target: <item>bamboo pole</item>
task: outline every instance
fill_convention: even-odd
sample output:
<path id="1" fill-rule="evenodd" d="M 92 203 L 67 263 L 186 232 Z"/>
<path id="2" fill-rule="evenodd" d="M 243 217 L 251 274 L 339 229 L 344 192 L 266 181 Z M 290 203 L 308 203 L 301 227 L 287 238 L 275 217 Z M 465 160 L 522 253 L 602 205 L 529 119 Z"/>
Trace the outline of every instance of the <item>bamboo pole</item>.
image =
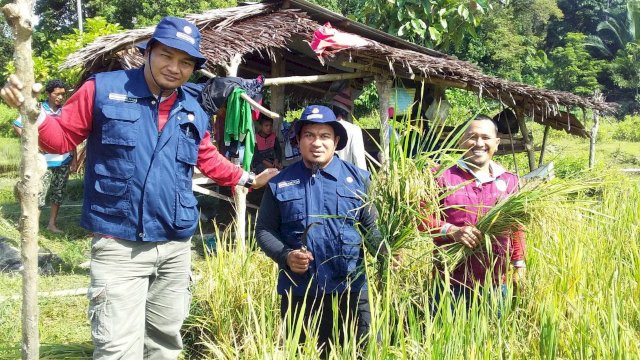
<path id="1" fill-rule="evenodd" d="M 23 119 L 24 127 L 21 139 L 22 150 L 20 171 L 22 176 L 17 185 L 17 191 L 22 211 L 20 219 L 21 247 L 21 255 L 24 267 L 22 273 L 23 278 L 22 295 L 22 359 L 39 359 L 38 304 L 37 299 L 38 277 L 38 241 L 39 221 L 38 194 L 41 187 L 41 179 L 47 167 L 38 152 L 38 133 L 36 121 L 39 113 L 39 106 L 32 93 L 34 77 L 32 54 L 32 18 L 33 0 L 15 0 L 17 2 L 5 5 L 2 9 L 4 15 L 12 29 L 15 37 L 15 50 L 14 54 L 16 74 L 23 84 L 22 95 L 25 100 L 19 109 Z"/>
<path id="2" fill-rule="evenodd" d="M 546 149 L 550 127 L 549 125 L 546 125 L 544 130 L 542 146 L 540 152 L 540 156 L 538 164 L 538 167 L 541 167 L 544 163 L 544 157 Z"/>
<path id="3" fill-rule="evenodd" d="M 371 75 L 361 72 L 355 72 L 353 73 L 344 73 L 330 74 L 318 75 L 300 76 L 276 77 L 272 72 L 272 77 L 265 80 L 264 86 L 277 86 L 282 85 L 305 84 L 323 82 L 328 82 L 351 79 L 362 78 Z"/>
<path id="4" fill-rule="evenodd" d="M 532 142 L 532 140 L 527 127 L 524 114 L 524 109 L 520 106 L 515 107 L 517 120 L 519 124 L 520 130 L 522 133 L 524 146 L 527 153 L 529 166 L 529 171 L 533 171 L 535 168 L 535 154 Z"/>

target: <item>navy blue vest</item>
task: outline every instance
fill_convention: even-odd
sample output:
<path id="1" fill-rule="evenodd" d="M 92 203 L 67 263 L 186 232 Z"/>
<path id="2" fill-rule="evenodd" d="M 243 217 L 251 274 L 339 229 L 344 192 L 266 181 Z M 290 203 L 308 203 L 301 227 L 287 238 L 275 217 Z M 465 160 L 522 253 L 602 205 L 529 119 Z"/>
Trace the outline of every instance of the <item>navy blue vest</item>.
<path id="1" fill-rule="evenodd" d="M 197 161 L 199 144 L 207 129 L 208 117 L 194 98 L 180 87 L 177 99 L 162 132 L 158 131 L 158 102 L 148 89 L 142 69 L 96 74 L 95 79 L 95 102 L 93 112 L 93 126 L 87 142 L 87 148 L 83 212 L 80 225 L 93 232 L 128 240 L 159 241 L 185 239 L 193 235 L 197 225 L 198 214 L 197 203 L 191 188 L 193 168 Z"/>

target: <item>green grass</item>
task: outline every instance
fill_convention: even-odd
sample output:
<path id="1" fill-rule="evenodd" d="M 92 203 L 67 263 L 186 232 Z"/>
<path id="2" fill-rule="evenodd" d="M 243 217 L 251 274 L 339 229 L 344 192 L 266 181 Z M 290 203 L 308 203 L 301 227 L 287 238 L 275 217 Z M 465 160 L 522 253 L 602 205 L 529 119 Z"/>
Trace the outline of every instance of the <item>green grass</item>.
<path id="1" fill-rule="evenodd" d="M 0 137 L 0 176 L 8 172 L 11 177 L 11 175 L 15 176 L 19 170 L 20 154 L 21 151 L 20 146 L 20 141 L 18 137 L 12 138 L 4 138 Z"/>

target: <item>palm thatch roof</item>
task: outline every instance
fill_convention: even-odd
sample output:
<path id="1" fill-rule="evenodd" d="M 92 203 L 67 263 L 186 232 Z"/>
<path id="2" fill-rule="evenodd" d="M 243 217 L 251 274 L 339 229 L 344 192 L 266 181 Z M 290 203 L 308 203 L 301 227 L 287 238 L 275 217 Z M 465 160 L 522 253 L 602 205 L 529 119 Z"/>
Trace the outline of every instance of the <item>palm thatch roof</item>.
<path id="1" fill-rule="evenodd" d="M 405 41 L 358 23 L 302 0 L 276 1 L 208 11 L 201 14 L 189 15 L 185 17 L 198 26 L 202 34 L 201 50 L 207 58 L 209 68 L 228 64 L 235 55 L 241 55 L 247 66 L 250 58 L 274 59 L 273 52 L 278 49 L 304 59 L 305 66 L 317 73 L 351 72 L 357 70 L 372 73 L 389 73 L 398 77 L 411 79 L 440 86 L 462 88 L 499 101 L 511 108 L 520 109 L 536 121 L 581 136 L 588 136 L 582 125 L 575 117 L 560 116 L 573 108 L 589 108 L 604 112 L 615 112 L 616 105 L 592 98 L 579 96 L 568 92 L 547 90 L 486 75 L 475 65 Z M 83 66 L 87 73 L 120 68 L 127 68 L 142 65 L 142 58 L 133 45 L 149 38 L 155 28 L 147 27 L 102 37 L 69 57 L 62 67 Z M 360 35 L 368 40 L 366 45 L 331 51 L 331 57 L 326 64 L 315 57 L 308 44 L 312 39 L 314 32 L 327 20 L 331 21 L 334 28 Z"/>

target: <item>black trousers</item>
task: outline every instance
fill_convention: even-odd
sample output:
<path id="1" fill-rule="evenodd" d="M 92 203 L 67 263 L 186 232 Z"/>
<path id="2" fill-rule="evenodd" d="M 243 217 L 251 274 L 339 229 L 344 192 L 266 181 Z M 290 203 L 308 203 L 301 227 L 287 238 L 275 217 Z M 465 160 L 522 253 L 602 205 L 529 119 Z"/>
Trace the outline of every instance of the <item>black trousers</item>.
<path id="1" fill-rule="evenodd" d="M 303 305 L 306 299 L 306 304 L 304 308 L 303 321 L 304 326 L 301 332 L 299 343 L 305 342 L 306 338 L 305 329 L 314 324 L 311 320 L 317 316 L 318 338 L 318 346 L 321 350 L 321 354 L 323 358 L 327 356 L 329 343 L 343 342 L 345 337 L 344 330 L 352 328 L 355 321 L 357 341 L 365 346 L 371 322 L 371 315 L 367 290 L 366 291 L 338 294 L 311 294 L 306 297 L 283 295 L 281 299 L 281 316 L 286 325 L 287 333 L 294 330 Z M 334 298 L 337 303 L 338 314 L 334 314 Z M 334 326 L 338 329 L 338 339 L 334 339 Z M 289 314 L 289 306 L 291 306 L 291 314 Z M 334 319 L 338 321 L 334 325 Z"/>

